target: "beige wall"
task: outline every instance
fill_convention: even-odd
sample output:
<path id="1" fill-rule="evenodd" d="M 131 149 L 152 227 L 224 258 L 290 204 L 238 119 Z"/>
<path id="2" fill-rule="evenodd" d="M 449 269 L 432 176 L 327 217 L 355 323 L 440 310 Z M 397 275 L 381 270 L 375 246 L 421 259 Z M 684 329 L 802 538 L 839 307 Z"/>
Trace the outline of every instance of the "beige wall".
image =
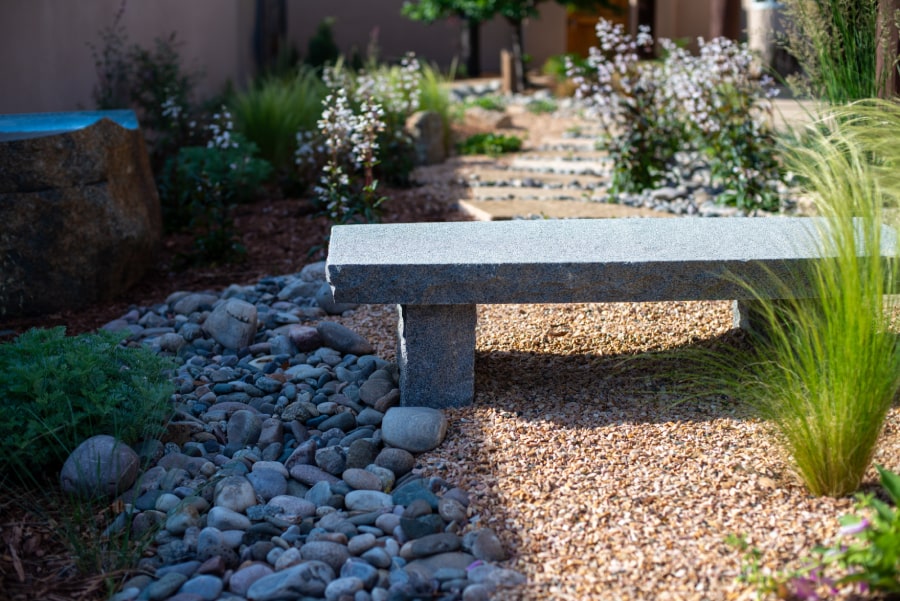
<path id="1" fill-rule="evenodd" d="M 3 0 L 0 4 L 0 113 L 62 111 L 94 108 L 91 94 L 96 81 L 93 59 L 88 43 L 99 43 L 98 33 L 101 28 L 112 25 L 114 16 L 120 5 L 120 0 Z M 151 49 L 155 37 L 166 36 L 173 30 L 184 44 L 181 48 L 183 64 L 189 68 L 202 68 L 205 74 L 198 92 L 204 97 L 220 90 L 228 79 L 241 83 L 252 73 L 252 44 L 254 0 L 128 0 L 123 20 L 130 41 Z"/>
<path id="2" fill-rule="evenodd" d="M 395 60 L 408 50 L 415 50 L 421 58 L 446 68 L 460 54 L 459 34 L 462 24 L 459 20 L 451 19 L 427 25 L 409 20 L 399 15 L 404 0 L 347 0 L 324 2 L 288 0 L 288 36 L 291 42 L 302 55 L 306 54 L 308 41 L 320 23 L 327 17 L 333 17 L 335 39 L 341 50 L 349 55 L 355 47 L 364 56 L 372 32 L 377 30 L 380 55 L 384 60 Z M 549 55 L 565 52 L 565 8 L 555 3 L 549 2 L 541 5 L 541 18 L 524 24 L 525 51 L 534 58 L 533 66 L 540 67 Z M 499 52 L 510 45 L 510 27 L 504 19 L 496 19 L 481 28 L 481 48 L 482 68 L 485 73 L 499 73 Z"/>
<path id="3" fill-rule="evenodd" d="M 565 7 L 555 3 L 549 2 L 541 5 L 541 14 L 539 19 L 532 20 L 525 25 L 524 32 L 525 51 L 532 56 L 532 61 L 529 65 L 529 69 L 540 70 L 548 57 L 564 53 L 566 49 L 566 37 L 567 15 Z"/>
<path id="4" fill-rule="evenodd" d="M 346 0 L 326 2 L 303 0 L 288 0 L 288 38 L 301 55 L 306 55 L 308 41 L 322 21 L 330 17 L 334 18 L 333 30 L 336 42 L 343 53 L 349 56 L 356 50 L 365 57 L 372 34 L 376 32 L 380 59 L 397 61 L 406 51 L 414 50 L 421 59 L 446 67 L 460 55 L 460 29 L 463 24 L 459 19 L 443 20 L 430 25 L 415 22 L 400 15 L 404 0 Z M 483 26 L 481 34 L 482 67 L 487 71 L 499 72 L 499 50 L 509 44 L 509 29 L 504 22 L 496 21 Z"/>
<path id="5" fill-rule="evenodd" d="M 696 37 L 710 38 L 710 11 L 709 0 L 700 1 L 696 0 L 657 0 L 656 5 L 655 22 L 652 32 L 655 38 L 667 38 L 675 40 L 685 38 L 689 40 L 689 47 L 693 50 L 697 48 Z"/>
<path id="6" fill-rule="evenodd" d="M 122 0 L 0 0 L 0 113 L 76 110 L 93 108 L 92 91 L 97 81 L 89 42 L 98 43 L 100 29 L 111 25 Z M 256 0 L 128 0 L 123 21 L 131 42 L 151 49 L 154 39 L 176 30 L 185 67 L 204 70 L 205 76 L 200 82 L 199 95 L 205 98 L 219 91 L 227 80 L 242 88 L 254 74 L 253 39 Z M 429 25 L 413 22 L 399 15 L 404 0 L 287 0 L 288 39 L 301 54 L 306 54 L 308 40 L 322 20 L 330 16 L 336 19 L 334 30 L 339 47 L 348 54 L 355 48 L 365 54 L 372 31 L 377 29 L 381 58 L 389 60 L 399 58 L 406 50 L 415 50 L 422 58 L 446 68 L 459 54 L 459 31 L 462 23 L 452 19 Z M 566 51 L 566 9 L 552 1 L 541 4 L 541 17 L 524 24 L 525 51 L 533 57 L 531 68 L 539 69 L 547 57 Z M 673 38 L 709 36 L 709 0 L 657 0 L 654 35 Z M 499 51 L 510 46 L 510 27 L 499 18 L 481 27 L 482 70 L 487 74 L 499 73 Z"/>

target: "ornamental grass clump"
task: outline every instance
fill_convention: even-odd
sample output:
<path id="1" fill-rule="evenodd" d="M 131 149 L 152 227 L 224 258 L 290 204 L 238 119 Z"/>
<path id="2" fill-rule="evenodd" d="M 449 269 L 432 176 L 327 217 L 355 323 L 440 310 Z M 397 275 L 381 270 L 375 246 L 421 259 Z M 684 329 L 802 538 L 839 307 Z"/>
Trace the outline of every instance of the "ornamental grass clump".
<path id="1" fill-rule="evenodd" d="M 314 129 L 321 112 L 321 103 L 327 90 L 313 68 L 304 66 L 299 68 L 295 75 L 289 78 L 269 77 L 262 79 L 245 91 L 237 93 L 229 105 L 235 120 L 235 130 L 258 147 L 260 156 L 273 164 L 277 169 L 284 170 L 291 168 L 297 146 L 296 131 Z"/>
<path id="2" fill-rule="evenodd" d="M 638 193 L 667 182 L 680 157 L 700 154 L 712 172 L 708 184 L 722 188 L 717 202 L 734 205 L 749 212 L 758 209 L 774 211 L 779 209 L 778 187 L 782 174 L 774 153 L 770 98 L 775 90 L 771 78 L 756 76 L 752 56 L 747 46 L 722 38 L 709 41 L 699 40 L 699 54 L 694 56 L 667 39 L 659 40 L 666 57 L 661 61 L 640 60 L 641 52 L 653 47 L 654 41 L 647 28 L 640 28 L 636 37 L 625 34 L 623 26 L 601 19 L 597 26 L 598 47 L 591 48 L 589 58 L 581 65 L 569 60 L 568 72 L 577 86 L 576 94 L 599 119 L 608 140 L 606 146 L 613 161 L 611 194 Z M 691 159 L 692 167 L 700 166 L 700 159 Z"/>
<path id="3" fill-rule="evenodd" d="M 870 462 L 887 413 L 900 387 L 900 339 L 887 327 L 897 307 L 896 297 L 885 294 L 893 289 L 895 264 L 884 261 L 883 253 L 897 253 L 894 233 L 883 229 L 883 207 L 900 196 L 900 186 L 882 176 L 885 163 L 896 169 L 900 156 L 897 146 L 876 148 L 865 138 L 891 136 L 900 129 L 900 111 L 896 105 L 850 106 L 827 125 L 819 124 L 802 143 L 786 146 L 785 161 L 797 174 L 825 223 L 820 234 L 825 259 L 817 262 L 810 274 L 815 299 L 788 302 L 785 310 L 766 302 L 766 321 L 772 337 L 751 374 L 751 400 L 771 422 L 803 481 L 814 495 L 840 496 L 856 491 Z"/>
<path id="4" fill-rule="evenodd" d="M 875 97 L 886 83 L 891 70 L 897 68 L 898 57 L 889 53 L 890 43 L 891 20 L 900 20 L 900 10 L 893 14 L 888 8 L 879 9 L 879 0 L 783 0 L 787 25 L 784 45 L 804 69 L 801 75 L 787 78 L 794 91 L 837 104 Z M 877 64 L 878 51 L 885 52 L 886 59 L 882 65 Z"/>
<path id="5" fill-rule="evenodd" d="M 823 258 L 811 265 L 805 274 L 811 286 L 811 298 L 790 300 L 789 287 L 773 274 L 774 286 L 784 285 L 786 300 L 772 301 L 760 296 L 756 299 L 763 329 L 753 337 L 753 348 L 703 353 L 692 379 L 748 403 L 766 419 L 801 480 L 813 495 L 844 496 L 858 489 L 871 460 L 888 410 L 900 389 L 900 339 L 889 326 L 898 309 L 896 297 L 887 294 L 894 289 L 896 262 L 885 259 L 897 253 L 895 234 L 883 226 L 883 206 L 896 203 L 900 190 L 894 171 L 900 163 L 900 147 L 886 143 L 900 127 L 900 105 L 883 103 L 853 105 L 810 127 L 803 137 L 784 145 L 785 163 L 796 172 L 803 189 L 813 200 L 821 219 L 816 236 Z"/>

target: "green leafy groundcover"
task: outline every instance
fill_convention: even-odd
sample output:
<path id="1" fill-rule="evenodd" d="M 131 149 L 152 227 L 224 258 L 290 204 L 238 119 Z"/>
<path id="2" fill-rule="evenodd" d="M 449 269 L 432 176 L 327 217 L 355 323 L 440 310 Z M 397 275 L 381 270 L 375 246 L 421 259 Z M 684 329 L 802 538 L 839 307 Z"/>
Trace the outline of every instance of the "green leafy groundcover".
<path id="1" fill-rule="evenodd" d="M 170 361 L 144 348 L 127 348 L 121 345 L 122 335 L 105 332 L 67 337 L 63 327 L 51 329 L 33 329 L 19 336 L 15 342 L 0 345 L 0 396 L 3 408 L 0 412 L 0 440 L 4 441 L 4 453 L 0 454 L 0 473 L 15 473 L 32 478 L 55 472 L 70 451 L 84 440 L 99 433 L 112 435 L 129 444 L 161 433 L 168 415 L 172 383 L 166 372 L 173 366 Z"/>
<path id="2" fill-rule="evenodd" d="M 519 137 L 492 133 L 479 133 L 468 137 L 464 142 L 459 145 L 459 152 L 464 155 L 483 154 L 494 156 L 504 153 L 511 152 L 515 152 L 521 149 L 522 141 Z"/>

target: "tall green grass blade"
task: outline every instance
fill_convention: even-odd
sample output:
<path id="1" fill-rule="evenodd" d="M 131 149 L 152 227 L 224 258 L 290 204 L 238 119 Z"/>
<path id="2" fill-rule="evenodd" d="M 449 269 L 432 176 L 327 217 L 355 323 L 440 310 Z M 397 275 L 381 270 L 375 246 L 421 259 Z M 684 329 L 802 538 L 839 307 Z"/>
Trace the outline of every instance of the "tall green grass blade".
<path id="1" fill-rule="evenodd" d="M 327 90 L 312 68 L 301 67 L 293 78 L 286 79 L 271 77 L 265 78 L 244 92 L 236 94 L 231 107 L 235 118 L 237 131 L 259 147 L 260 155 L 281 170 L 288 169 L 292 166 L 297 145 L 296 136 L 299 130 L 314 130 L 322 108 L 321 103 Z"/>
<path id="2" fill-rule="evenodd" d="M 800 478 L 814 495 L 842 496 L 857 489 L 870 463 L 887 413 L 900 389 L 900 339 L 888 326 L 898 309 L 896 297 L 886 294 L 894 291 L 896 261 L 883 261 L 882 252 L 887 248 L 896 253 L 894 234 L 883 229 L 883 206 L 895 202 L 900 190 L 892 173 L 900 160 L 900 146 L 889 143 L 900 129 L 900 105 L 871 101 L 836 110 L 783 150 L 789 168 L 798 173 L 825 224 L 817 234 L 824 258 L 807 272 L 814 298 L 772 301 L 757 295 L 766 332 L 748 349 L 700 354 L 692 370 L 700 374 L 693 385 L 709 392 L 724 393 L 749 403 L 769 424 Z"/>

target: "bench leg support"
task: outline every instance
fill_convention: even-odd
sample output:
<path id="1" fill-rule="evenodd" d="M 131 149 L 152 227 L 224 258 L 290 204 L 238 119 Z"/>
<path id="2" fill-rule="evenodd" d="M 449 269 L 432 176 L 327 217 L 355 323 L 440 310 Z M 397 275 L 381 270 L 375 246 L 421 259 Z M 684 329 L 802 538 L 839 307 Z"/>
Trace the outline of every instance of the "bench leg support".
<path id="1" fill-rule="evenodd" d="M 739 300 L 733 301 L 733 327 L 741 329 L 766 340 L 771 332 L 771 326 L 765 312 L 765 304 L 772 304 L 775 308 L 779 321 L 784 320 L 792 321 L 790 315 L 797 311 L 819 311 L 820 303 L 815 299 L 797 299 L 785 300 L 775 299 L 766 301 L 752 300 Z"/>
<path id="2" fill-rule="evenodd" d="M 762 333 L 768 329 L 763 310 L 763 302 L 758 300 L 735 300 L 732 305 L 733 321 L 733 327 L 752 333 Z"/>
<path id="3" fill-rule="evenodd" d="M 399 310 L 398 335 L 398 360 L 400 371 L 400 384 L 401 402 L 402 406 L 424 406 L 438 408 L 465 406 L 472 403 L 474 394 L 474 369 L 476 305 L 400 305 Z"/>

